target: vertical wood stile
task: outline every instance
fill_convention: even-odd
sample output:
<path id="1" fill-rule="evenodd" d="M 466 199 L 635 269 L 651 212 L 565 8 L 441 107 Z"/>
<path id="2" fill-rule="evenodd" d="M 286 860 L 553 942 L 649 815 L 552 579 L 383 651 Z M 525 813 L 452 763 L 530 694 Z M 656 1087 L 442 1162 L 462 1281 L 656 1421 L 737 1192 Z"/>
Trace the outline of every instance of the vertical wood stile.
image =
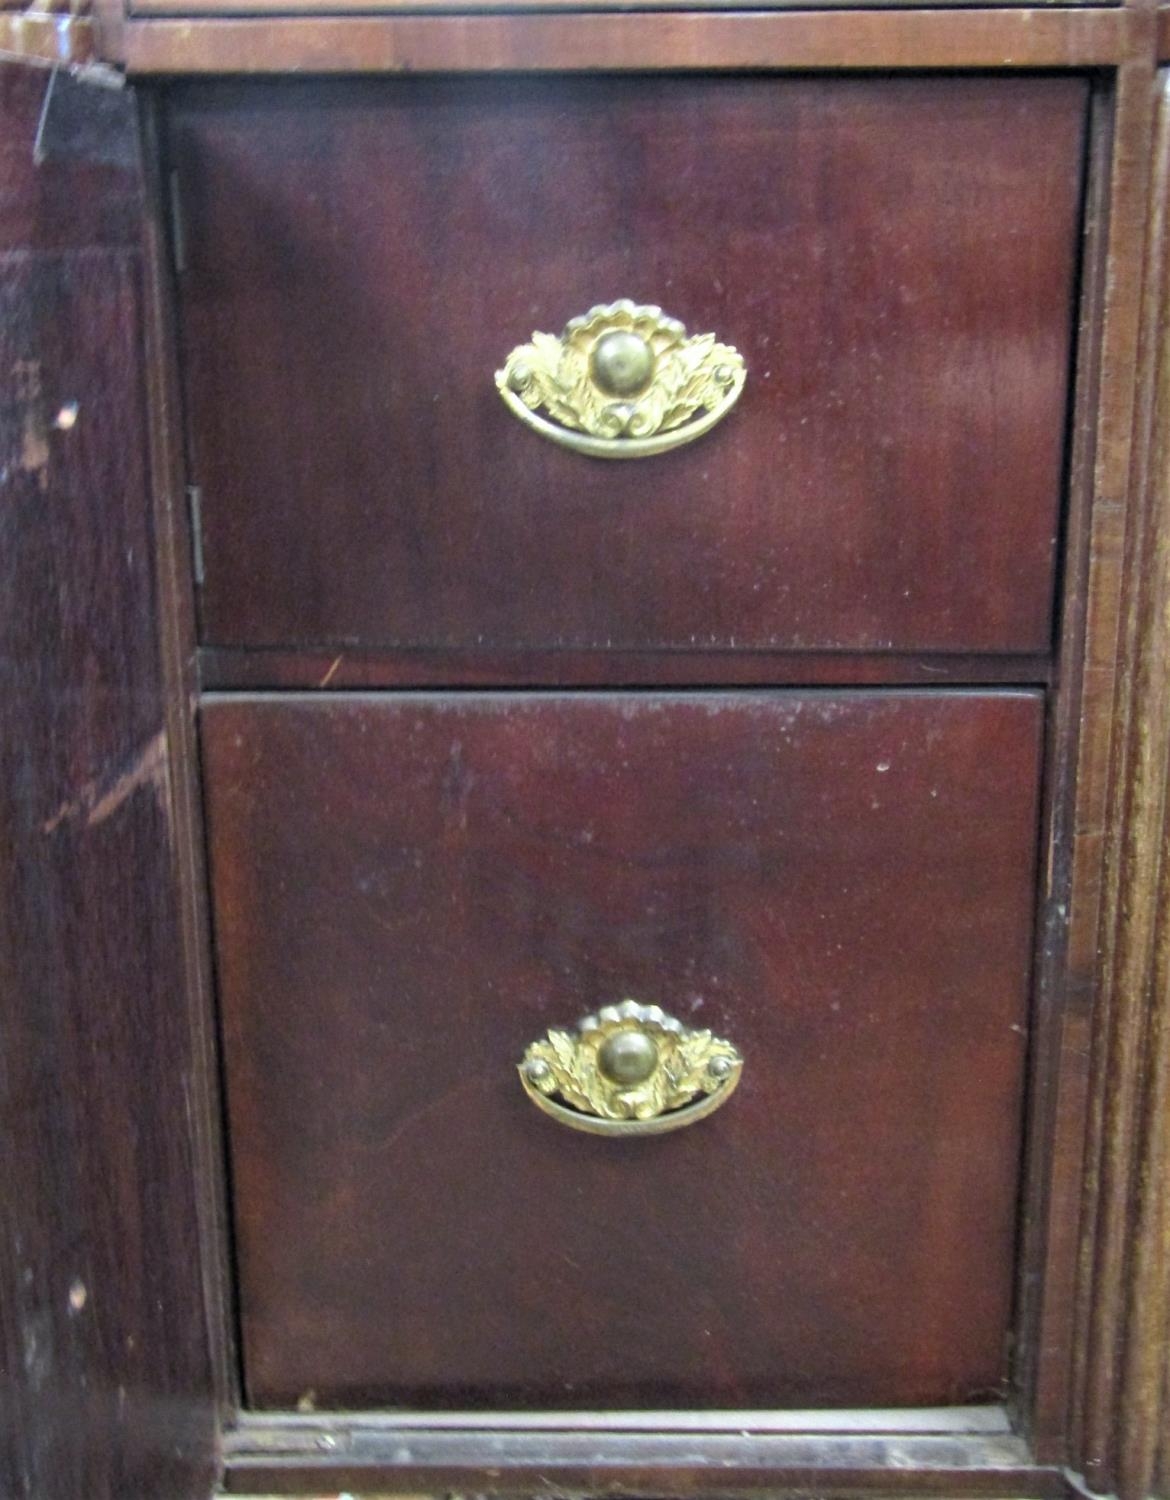
<path id="1" fill-rule="evenodd" d="M 1117 1488 L 1126 1497 L 1154 1494 L 1160 1446 L 1165 1446 L 1170 1425 L 1166 1359 L 1170 1344 L 1170 846 L 1170 501 L 1170 259 L 1167 240 L 1167 215 L 1170 210 L 1170 71 L 1159 75 L 1151 230 L 1148 310 L 1150 427 L 1139 454 L 1141 490 L 1146 493 L 1146 566 L 1138 618 L 1136 712 L 1139 723 L 1134 810 L 1138 823 L 1132 835 L 1143 861 L 1130 912 L 1148 907 L 1153 936 L 1147 975 L 1134 975 L 1141 1018 L 1134 1128 L 1132 1203 L 1133 1248 L 1127 1281 L 1119 1388 Z"/>
<path id="2" fill-rule="evenodd" d="M 1117 685 L 1111 701 L 1112 733 L 1101 924 L 1098 939 L 1092 1086 L 1083 1224 L 1080 1341 L 1080 1425 L 1074 1460 L 1092 1488 L 1135 1500 L 1151 1493 L 1162 1422 L 1162 1376 L 1157 1370 L 1165 1340 L 1165 1025 L 1166 991 L 1158 970 L 1165 944 L 1159 912 L 1165 893 L 1165 827 L 1170 715 L 1166 668 L 1168 586 L 1163 467 L 1165 394 L 1158 291 L 1164 278 L 1166 119 L 1163 88 L 1146 288 L 1140 297 L 1138 267 L 1128 300 L 1143 316 L 1132 449 L 1121 433 L 1102 463 L 1126 464 L 1129 497 L 1120 569 L 1111 585 L 1119 617 Z M 1139 169 L 1121 143 L 1117 158 L 1122 177 Z M 1134 75 L 1130 85 L 1149 89 L 1149 81 Z"/>

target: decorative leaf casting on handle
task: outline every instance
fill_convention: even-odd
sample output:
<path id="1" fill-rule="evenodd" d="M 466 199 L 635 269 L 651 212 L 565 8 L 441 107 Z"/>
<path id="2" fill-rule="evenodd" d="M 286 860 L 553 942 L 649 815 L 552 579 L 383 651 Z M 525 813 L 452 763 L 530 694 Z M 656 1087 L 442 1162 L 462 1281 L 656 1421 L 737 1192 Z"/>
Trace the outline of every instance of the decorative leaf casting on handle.
<path id="1" fill-rule="evenodd" d="M 706 1030 L 691 1030 L 656 1007 L 628 1000 L 580 1020 L 576 1032 L 554 1029 L 528 1047 L 519 1066 L 521 1081 L 530 1098 L 547 1113 L 576 1129 L 597 1134 L 652 1134 L 677 1129 L 704 1117 L 725 1101 L 737 1086 L 744 1062 L 737 1048 Z"/>
<path id="2" fill-rule="evenodd" d="M 530 427 L 559 444 L 591 456 L 611 458 L 646 457 L 694 440 L 715 425 L 736 402 L 747 378 L 743 358 L 733 346 L 718 343 L 712 333 L 688 337 L 684 325 L 656 308 L 621 300 L 571 320 L 560 337 L 535 331 L 530 343 L 514 349 L 494 379 L 508 407 Z"/>

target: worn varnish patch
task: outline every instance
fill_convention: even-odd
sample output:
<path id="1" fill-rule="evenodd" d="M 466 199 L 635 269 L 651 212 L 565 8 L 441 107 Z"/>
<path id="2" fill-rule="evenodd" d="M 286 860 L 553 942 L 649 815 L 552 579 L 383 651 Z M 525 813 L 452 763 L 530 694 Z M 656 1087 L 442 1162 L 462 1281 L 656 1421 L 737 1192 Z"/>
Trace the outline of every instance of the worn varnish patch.
<path id="1" fill-rule="evenodd" d="M 0 996 L 0 1105 L 5 1145 L 0 1237 L 0 1368 L 4 1373 L 0 1492 L 8 1500 L 125 1500 L 129 1497 L 205 1500 L 213 1484 L 210 1379 L 194 1197 L 195 1171 L 184 1081 L 194 1070 L 184 990 L 167 776 L 147 448 L 138 213 L 141 205 L 131 102 L 121 102 L 121 166 L 78 153 L 31 159 L 46 77 L 0 65 Z"/>

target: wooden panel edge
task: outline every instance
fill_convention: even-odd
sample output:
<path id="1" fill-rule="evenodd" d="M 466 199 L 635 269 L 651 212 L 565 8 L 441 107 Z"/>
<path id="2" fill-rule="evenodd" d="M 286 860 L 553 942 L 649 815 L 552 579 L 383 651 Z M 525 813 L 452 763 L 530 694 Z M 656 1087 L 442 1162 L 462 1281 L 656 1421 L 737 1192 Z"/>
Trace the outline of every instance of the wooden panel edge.
<path id="1" fill-rule="evenodd" d="M 1110 66 L 1128 55 L 1132 14 L 1116 9 L 880 10 L 673 13 L 298 17 L 188 20 L 130 19 L 125 30 L 125 62 L 130 75 L 174 74 L 357 73 L 630 70 L 636 69 L 735 70 L 1025 68 Z"/>
<path id="2" fill-rule="evenodd" d="M 0 632 L 4 712 L 0 733 L 0 1034 L 4 1172 L 0 1220 L 0 1358 L 4 1365 L 0 1490 L 7 1500 L 123 1500 L 129 1496 L 203 1500 L 213 1484 L 216 1434 L 202 1308 L 188 1097 L 190 1046 L 184 1020 L 164 681 L 157 646 L 142 328 L 141 178 L 135 115 L 122 95 L 57 79 L 55 106 L 67 111 L 68 133 L 44 132 L 48 77 L 18 65 L 0 70 L 4 296 L 0 306 L 5 462 L 0 470 L 4 571 Z"/>
<path id="3" fill-rule="evenodd" d="M 1094 514 L 1095 418 L 1102 392 L 1101 364 L 1108 285 L 1115 90 L 1104 83 L 1091 95 L 1082 212 L 1083 235 L 1064 542 L 1064 577 L 1053 688 L 1048 714 L 1041 880 L 1037 903 L 1037 941 L 1017 1305 L 1014 1381 L 1020 1420 L 1042 1460 L 1060 1461 L 1065 1453 L 1070 1341 L 1069 1312 L 1074 1300 L 1081 1161 L 1087 1081 L 1086 1055 L 1091 995 L 1069 984 L 1070 913 L 1077 806 L 1078 737 L 1085 686 L 1082 672 Z"/>
<path id="4" fill-rule="evenodd" d="M 620 13 L 629 8 L 625 0 L 403 0 L 299 0 L 152 0 L 132 1 L 127 8 L 128 16 L 142 19 L 154 17 L 188 18 L 224 16 L 271 18 L 298 15 L 464 15 L 525 12 Z M 753 11 L 862 10 L 916 9 L 957 10 L 968 8 L 971 0 L 817 0 L 814 7 L 809 0 L 760 0 L 750 7 Z M 731 11 L 747 9 L 743 0 L 639 0 L 639 11 Z M 1125 0 L 1042 0 L 1034 9 L 1075 8 L 1115 9 Z M 1010 9 L 1019 7 L 1019 0 L 979 0 L 980 8 Z"/>
<path id="5" fill-rule="evenodd" d="M 1051 662 L 1043 655 L 993 657 L 904 654 L 895 655 L 776 652 L 529 651 L 503 652 L 388 651 L 308 648 L 262 649 L 202 647 L 198 653 L 200 683 L 206 691 L 307 690 L 332 691 L 373 688 L 573 686 L 678 686 L 725 687 L 796 685 L 851 686 L 1046 685 L 1051 675 Z"/>
<path id="6" fill-rule="evenodd" d="M 1099 1102 L 1089 1143 L 1095 1170 L 1087 1177 L 1083 1251 L 1083 1374 L 1078 1464 L 1090 1488 L 1133 1500 L 1166 1493 L 1167 1451 L 1170 1447 L 1170 1220 L 1170 673 L 1170 338 L 1170 74 L 1159 78 L 1155 168 L 1143 337 L 1144 400 L 1137 412 L 1131 479 L 1135 516 L 1128 530 L 1124 571 L 1126 606 L 1114 720 L 1118 725 L 1111 780 L 1106 873 L 1106 920 L 1097 988 L 1099 1020 L 1093 1050 L 1094 1090 Z"/>
<path id="7" fill-rule="evenodd" d="M 1009 1436 L 866 1433 L 642 1433 L 602 1428 L 550 1431 L 481 1428 L 432 1430 L 410 1427 L 408 1421 L 319 1418 L 300 1422 L 245 1417 L 225 1442 L 225 1491 L 234 1494 L 375 1490 L 398 1494 L 474 1491 L 478 1495 L 550 1497 L 570 1490 L 623 1495 L 628 1500 L 668 1500 L 676 1495 L 733 1496 L 814 1486 L 819 1496 L 873 1493 L 1003 1497 L 1054 1497 L 1064 1492 L 1059 1471 L 1031 1466 L 1023 1440 Z"/>
<path id="8" fill-rule="evenodd" d="M 144 336 L 148 373 L 147 410 L 150 429 L 150 475 L 154 512 L 160 655 L 167 685 L 166 715 L 175 828 L 174 857 L 182 904 L 182 943 L 186 993 L 182 998 L 192 1039 L 193 1067 L 189 1087 L 191 1124 L 195 1142 L 201 1261 L 207 1325 L 214 1369 L 217 1412 L 221 1423 L 238 1403 L 238 1389 L 223 1131 L 203 836 L 200 777 L 195 722 L 198 687 L 195 678 L 193 573 L 186 516 L 179 390 L 160 166 L 161 149 L 155 100 L 141 100 L 139 113 L 147 203 L 144 229 L 146 314 Z"/>
<path id="9" fill-rule="evenodd" d="M 76 69 L 95 61 L 99 50 L 95 25 L 88 16 L 55 13 L 30 6 L 27 10 L 7 10 L 0 7 L 0 62 L 17 62 L 44 67 Z"/>
<path id="10" fill-rule="evenodd" d="M 745 1410 L 668 1410 L 458 1411 L 394 1413 L 317 1413 L 251 1412 L 244 1415 L 229 1444 L 240 1442 L 246 1447 L 310 1449 L 324 1433 L 340 1431 L 387 1438 L 397 1434 L 453 1431 L 465 1437 L 474 1434 L 565 1433 L 667 1435 L 723 1434 L 741 1438 L 771 1435 L 892 1436 L 1013 1437 L 1014 1429 L 1008 1411 L 1001 1405 L 920 1408 L 841 1408 Z"/>

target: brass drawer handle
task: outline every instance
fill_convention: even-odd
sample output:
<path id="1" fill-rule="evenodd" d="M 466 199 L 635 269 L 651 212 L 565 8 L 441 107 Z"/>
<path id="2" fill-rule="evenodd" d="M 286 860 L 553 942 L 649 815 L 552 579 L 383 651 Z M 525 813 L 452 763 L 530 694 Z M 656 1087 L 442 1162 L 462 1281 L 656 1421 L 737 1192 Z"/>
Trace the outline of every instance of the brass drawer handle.
<path id="1" fill-rule="evenodd" d="M 601 458 L 646 457 L 689 443 L 711 429 L 736 403 L 747 377 L 743 359 L 735 348 L 716 342 L 713 333 L 688 337 L 684 325 L 656 308 L 622 300 L 570 320 L 560 337 L 535 331 L 531 343 L 515 348 L 495 378 L 498 390 L 511 411 L 536 432 L 578 453 Z"/>
<path id="2" fill-rule="evenodd" d="M 706 1030 L 691 1030 L 656 1007 L 627 1000 L 581 1019 L 575 1033 L 551 1028 L 545 1039 L 530 1043 L 518 1068 L 527 1095 L 547 1114 L 572 1128 L 594 1134 L 627 1136 L 657 1134 L 679 1129 L 709 1115 L 729 1098 L 740 1078 L 744 1060 L 736 1047 Z"/>

